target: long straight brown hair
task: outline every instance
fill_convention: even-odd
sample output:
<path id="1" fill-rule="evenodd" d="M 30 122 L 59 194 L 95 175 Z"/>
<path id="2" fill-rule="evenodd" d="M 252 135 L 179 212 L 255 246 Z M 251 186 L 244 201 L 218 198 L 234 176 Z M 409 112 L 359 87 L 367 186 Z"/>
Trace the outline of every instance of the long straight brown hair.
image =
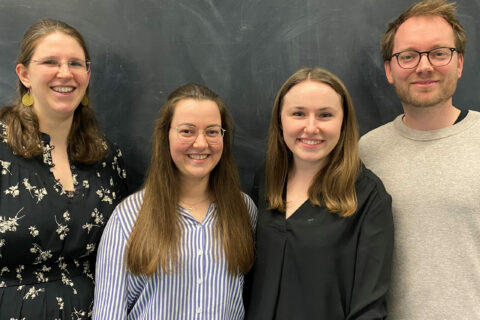
<path id="1" fill-rule="evenodd" d="M 319 68 L 305 68 L 297 71 L 282 85 L 276 97 L 271 116 L 269 129 L 268 148 L 266 164 L 266 198 L 270 208 L 285 212 L 286 208 L 286 202 L 282 196 L 289 170 L 293 163 L 293 157 L 283 138 L 281 120 L 281 113 L 284 97 L 292 87 L 306 80 L 317 81 L 328 85 L 341 96 L 343 111 L 343 119 L 339 141 L 329 156 L 329 161 L 316 175 L 308 190 L 309 201 L 313 204 L 318 206 L 325 205 L 331 213 L 336 213 L 343 217 L 348 217 L 356 211 L 357 203 L 355 188 L 355 182 L 360 170 L 360 162 L 358 154 L 358 127 L 352 101 L 346 88 L 339 78 L 326 70 Z"/>
<path id="2" fill-rule="evenodd" d="M 13 105 L 0 109 L 0 120 L 7 125 L 7 142 L 14 153 L 25 158 L 31 158 L 42 154 L 43 150 L 40 137 L 38 119 L 31 107 L 24 106 L 21 101 L 22 96 L 29 91 L 18 78 L 17 84 L 18 88 L 18 95 Z M 90 103 L 85 106 L 81 104 L 76 108 L 68 138 L 68 154 L 73 163 L 93 164 L 101 161 L 107 151 L 107 146 L 104 142 L 103 136 L 100 130 Z M 20 51 L 16 64 L 22 64 L 27 67 L 39 42 L 48 35 L 57 32 L 63 33 L 75 39 L 83 49 L 86 60 L 90 62 L 90 56 L 85 42 L 81 34 L 73 27 L 61 21 L 50 19 L 44 19 L 36 22 L 27 29 L 21 42 Z M 89 91 L 87 86 L 86 97 Z"/>
<path id="3" fill-rule="evenodd" d="M 179 172 L 171 158 L 169 145 L 169 133 L 171 122 L 177 103 L 183 99 L 211 100 L 217 104 L 221 116 L 222 126 L 225 130 L 223 149 L 222 155 L 219 162 L 210 174 L 209 183 L 209 189 L 216 206 L 215 235 L 217 240 L 222 244 L 228 264 L 228 269 L 231 274 L 245 273 L 249 271 L 253 263 L 253 236 L 249 213 L 244 199 L 241 193 L 238 173 L 231 150 L 231 143 L 233 131 L 233 121 L 224 103 L 218 95 L 206 87 L 201 85 L 191 83 L 178 88 L 172 92 L 163 106 L 156 122 L 152 138 L 152 156 L 144 186 L 145 191 L 143 202 L 128 242 L 126 257 L 128 269 L 134 274 L 152 275 L 157 271 L 159 265 L 164 273 L 170 272 L 178 266 L 178 253 L 180 249 L 182 231 L 179 224 L 179 214 L 177 205 L 179 198 Z"/>

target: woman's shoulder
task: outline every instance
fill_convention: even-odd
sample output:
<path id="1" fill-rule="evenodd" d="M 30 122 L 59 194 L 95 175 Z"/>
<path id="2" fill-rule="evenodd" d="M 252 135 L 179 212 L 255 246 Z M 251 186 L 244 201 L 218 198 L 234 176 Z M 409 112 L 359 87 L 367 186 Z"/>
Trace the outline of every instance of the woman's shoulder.
<path id="1" fill-rule="evenodd" d="M 388 194 L 381 179 L 374 173 L 362 164 L 361 170 L 357 178 L 356 184 L 356 188 L 362 190 L 374 190 L 378 192 Z"/>
<path id="2" fill-rule="evenodd" d="M 251 198 L 250 196 L 243 192 L 242 191 L 242 195 L 247 206 L 248 212 L 249 212 L 252 225 L 255 226 L 256 224 L 257 217 L 258 213 L 258 210 L 254 202 Z"/>
<path id="3" fill-rule="evenodd" d="M 143 189 L 130 195 L 118 204 L 113 213 L 111 219 L 117 220 L 117 222 L 125 232 L 125 233 L 129 234 L 132 229 L 138 215 L 138 213 L 142 205 L 143 201 L 144 193 Z"/>

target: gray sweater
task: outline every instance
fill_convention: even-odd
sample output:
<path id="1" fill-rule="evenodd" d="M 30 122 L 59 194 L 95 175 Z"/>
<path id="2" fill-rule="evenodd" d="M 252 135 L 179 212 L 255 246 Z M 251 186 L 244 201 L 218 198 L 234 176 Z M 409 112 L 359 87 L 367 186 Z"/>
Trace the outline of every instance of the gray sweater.
<path id="1" fill-rule="evenodd" d="M 360 156 L 366 166 L 379 176 L 392 197 L 395 232 L 395 241 L 391 288 L 388 301 L 389 319 L 480 319 L 480 112 L 470 111 L 465 119 L 454 125 L 443 129 L 428 131 L 413 130 L 403 124 L 401 115 L 394 120 L 364 135 L 360 141 Z"/>

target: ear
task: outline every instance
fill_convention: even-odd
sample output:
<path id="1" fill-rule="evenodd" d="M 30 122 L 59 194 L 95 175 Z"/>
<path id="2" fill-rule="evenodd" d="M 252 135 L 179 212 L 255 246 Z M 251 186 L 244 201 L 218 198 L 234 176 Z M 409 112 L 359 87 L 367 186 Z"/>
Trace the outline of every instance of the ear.
<path id="1" fill-rule="evenodd" d="M 393 84 L 393 77 L 391 69 L 391 60 L 388 60 L 384 62 L 384 66 L 386 77 L 389 83 L 392 84 Z"/>
<path id="2" fill-rule="evenodd" d="M 463 58 L 463 54 L 458 54 L 458 58 L 457 73 L 457 79 L 459 79 L 461 77 L 463 69 L 463 63 L 464 59 Z"/>
<path id="3" fill-rule="evenodd" d="M 28 68 L 22 64 L 17 64 L 15 70 L 18 77 L 23 84 L 26 88 L 30 88 L 31 87 L 29 77 Z"/>

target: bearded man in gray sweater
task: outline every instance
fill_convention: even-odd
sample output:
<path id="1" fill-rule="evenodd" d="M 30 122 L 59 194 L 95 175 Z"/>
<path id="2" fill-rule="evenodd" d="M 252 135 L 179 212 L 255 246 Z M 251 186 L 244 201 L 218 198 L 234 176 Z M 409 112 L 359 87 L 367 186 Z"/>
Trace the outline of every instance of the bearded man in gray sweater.
<path id="1" fill-rule="evenodd" d="M 452 105 L 452 97 L 462 73 L 466 38 L 464 30 L 457 19 L 455 5 L 441 0 L 425 0 L 412 6 L 390 24 L 382 39 L 382 52 L 387 80 L 393 85 L 405 112 L 392 121 L 364 135 L 360 142 L 360 154 L 364 164 L 381 178 L 392 197 L 395 228 L 395 244 L 391 290 L 389 296 L 389 319 L 480 319 L 480 113 L 472 110 L 461 110 Z"/>

